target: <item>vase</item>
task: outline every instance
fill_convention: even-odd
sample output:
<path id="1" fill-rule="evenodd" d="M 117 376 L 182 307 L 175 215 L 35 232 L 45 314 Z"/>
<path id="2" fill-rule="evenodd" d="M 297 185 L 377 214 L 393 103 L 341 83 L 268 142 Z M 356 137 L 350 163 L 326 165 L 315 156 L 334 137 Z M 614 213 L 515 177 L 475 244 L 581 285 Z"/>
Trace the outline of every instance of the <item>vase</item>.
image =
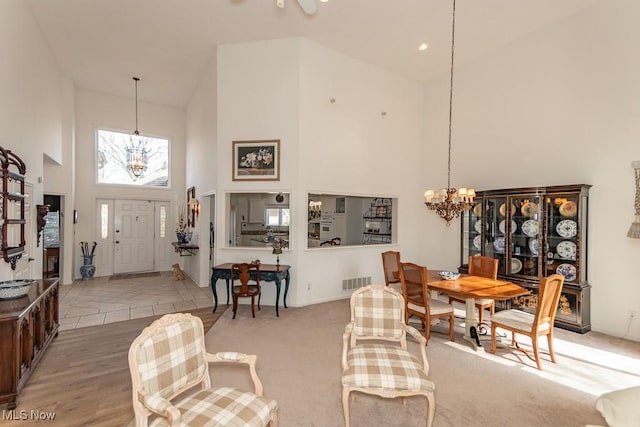
<path id="1" fill-rule="evenodd" d="M 82 280 L 87 280 L 92 279 L 95 273 L 95 269 L 96 269 L 95 265 L 93 265 L 93 256 L 83 256 L 83 264 L 80 268 L 80 272 L 81 274 Z"/>
<path id="2" fill-rule="evenodd" d="M 177 239 L 178 243 L 187 243 L 186 236 L 186 232 L 176 232 Z"/>

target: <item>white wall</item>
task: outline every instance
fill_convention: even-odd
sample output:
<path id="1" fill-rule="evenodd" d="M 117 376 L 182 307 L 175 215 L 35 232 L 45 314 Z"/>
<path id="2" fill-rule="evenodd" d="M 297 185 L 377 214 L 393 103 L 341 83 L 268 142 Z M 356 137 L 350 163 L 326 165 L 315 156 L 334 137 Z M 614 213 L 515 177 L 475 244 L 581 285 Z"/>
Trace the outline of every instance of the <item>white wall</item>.
<path id="1" fill-rule="evenodd" d="M 84 90 L 77 90 L 75 102 L 76 111 L 76 208 L 80 214 L 76 229 L 75 242 L 96 240 L 96 221 L 95 202 L 97 198 L 112 199 L 166 200 L 173 204 L 174 208 L 170 210 L 174 217 L 169 219 L 170 227 L 174 227 L 178 204 L 186 204 L 185 173 L 184 169 L 185 157 L 185 115 L 184 110 L 139 102 L 139 130 L 141 134 L 168 138 L 170 142 L 170 160 L 172 165 L 169 189 L 153 188 L 133 188 L 122 186 L 97 185 L 95 165 L 95 132 L 99 128 L 124 132 L 132 132 L 135 128 L 135 104 L 133 99 L 127 99 Z M 96 276 L 113 273 L 107 269 L 110 263 L 106 261 L 112 258 L 112 254 L 103 253 L 100 244 L 96 250 Z M 81 258 L 80 250 L 75 251 L 76 266 L 80 266 Z M 74 268 L 76 278 L 80 277 L 78 268 Z"/>
<path id="2" fill-rule="evenodd" d="M 298 163 L 299 123 L 299 73 L 298 69 L 299 53 L 299 43 L 296 38 L 219 46 L 217 54 L 218 76 L 218 113 L 217 148 L 216 157 L 221 160 L 217 163 L 216 230 L 217 246 L 215 252 L 216 263 L 239 261 L 248 261 L 258 258 L 263 262 L 276 261 L 270 249 L 250 249 L 228 248 L 226 240 L 228 193 L 245 191 L 258 192 L 278 191 L 291 192 L 296 185 L 298 170 L 294 167 Z M 280 181 L 255 182 L 244 182 L 232 181 L 232 140 L 256 140 L 260 139 L 280 139 L 281 157 L 282 164 Z M 275 297 L 274 286 L 267 284 L 263 289 L 262 304 L 273 304 Z M 290 255 L 280 256 L 282 263 L 291 263 Z M 289 229 L 293 234 L 300 225 L 294 222 Z"/>
<path id="3" fill-rule="evenodd" d="M 218 159 L 227 159 L 218 163 L 217 231 L 218 235 L 217 263 L 259 258 L 263 262 L 274 262 L 270 249 L 246 249 L 219 247 L 225 241 L 226 209 L 224 193 L 231 191 L 278 191 L 291 192 L 292 223 L 290 228 L 291 246 L 280 258 L 282 263 L 291 265 L 292 283 L 288 299 L 290 305 L 304 305 L 348 296 L 349 292 L 342 291 L 342 279 L 371 275 L 374 281 L 383 282 L 380 251 L 398 245 L 307 249 L 307 192 L 355 195 L 383 195 L 401 198 L 398 210 L 399 240 L 409 259 L 422 260 L 419 239 L 414 239 L 414 224 L 422 220 L 420 201 L 412 203 L 408 195 L 421 194 L 422 183 L 416 181 L 425 162 L 417 155 L 420 145 L 422 94 L 418 85 L 303 39 L 283 39 L 221 46 L 218 50 Z M 231 175 L 232 140 L 281 139 L 281 177 L 279 182 L 232 182 Z M 265 286 L 264 304 L 273 301 L 273 287 Z"/>
<path id="4" fill-rule="evenodd" d="M 630 161 L 640 159 L 640 51 L 637 47 L 640 4 L 631 0 L 600 2 L 578 14 L 511 44 L 499 51 L 456 69 L 454 86 L 453 183 L 483 189 L 544 185 L 585 183 L 593 185 L 590 195 L 588 258 L 589 282 L 592 286 L 591 313 L 593 330 L 640 341 L 640 322 L 629 323 L 628 313 L 631 309 L 640 314 L 640 290 L 636 265 L 640 252 L 640 241 L 627 238 L 626 233 L 633 219 L 634 179 Z M 448 87 L 447 76 L 426 86 L 427 105 L 425 119 L 429 140 L 440 145 L 436 153 L 440 164 L 437 174 L 426 172 L 424 179 L 436 187 L 446 179 L 446 119 L 444 98 Z M 437 228 L 432 234 L 435 242 L 447 242 L 447 250 L 436 252 L 436 244 L 428 244 L 427 250 L 437 264 L 454 266 L 459 262 L 458 243 L 459 227 L 457 222 L 453 229 Z M 464 40 L 456 40 L 456 50 L 464 50 Z"/>
<path id="5" fill-rule="evenodd" d="M 300 74 L 300 131 L 299 178 L 294 208 L 303 231 L 294 234 L 294 243 L 298 249 L 292 302 L 302 305 L 349 296 L 351 291 L 342 291 L 342 279 L 371 276 L 374 283 L 384 282 L 380 253 L 385 250 L 401 248 L 404 259 L 424 263 L 426 255 L 420 251 L 422 236 L 416 232 L 423 220 L 421 202 L 413 195 L 422 193 L 421 169 L 425 167 L 425 160 L 419 155 L 422 144 L 421 129 L 422 93 L 419 85 L 304 39 L 301 43 Z M 397 245 L 378 245 L 313 249 L 306 249 L 307 192 L 367 196 L 385 196 L 398 198 L 398 206 L 393 218 L 398 228 Z"/>
<path id="6" fill-rule="evenodd" d="M 62 154 L 61 163 L 56 162 L 45 154 L 43 175 L 44 181 L 44 193 L 64 196 L 64 204 L 61 208 L 64 215 L 61 219 L 63 235 L 61 239 L 62 245 L 59 260 L 60 269 L 59 276 L 62 284 L 71 284 L 74 278 L 73 265 L 73 256 L 76 246 L 74 242 L 74 235 L 73 212 L 75 204 L 75 98 L 75 88 L 73 82 L 66 77 L 63 82 L 62 114 L 63 118 L 62 139 Z"/>
<path id="7" fill-rule="evenodd" d="M 34 185 L 34 200 L 29 201 L 32 208 L 31 216 L 35 218 L 35 205 L 42 203 L 43 185 L 37 179 L 43 176 L 43 158 L 45 154 L 56 162 L 62 162 L 61 130 L 68 125 L 66 116 L 63 119 L 62 104 L 70 89 L 65 83 L 45 42 L 25 3 L 20 0 L 5 0 L 0 3 L 0 88 L 0 128 L 2 132 L 0 139 L 0 146 L 13 151 L 25 162 L 27 169 L 26 180 Z M 41 277 L 42 253 L 40 246 L 30 255 L 34 257 L 33 277 Z M 9 264 L 0 261 L 0 280 L 7 280 L 14 276 Z"/>
<path id="8" fill-rule="evenodd" d="M 216 191 L 218 159 L 217 152 L 217 57 L 214 51 L 211 59 L 189 103 L 186 113 L 186 188 L 196 186 L 196 196 L 201 205 L 201 212 L 199 217 L 196 221 L 195 231 L 198 235 L 198 244 L 200 248 L 196 256 L 183 257 L 184 271 L 191 277 L 193 281 L 201 286 L 208 286 L 211 273 L 209 269 L 209 220 L 212 214 L 211 206 L 203 195 L 213 195 Z"/>

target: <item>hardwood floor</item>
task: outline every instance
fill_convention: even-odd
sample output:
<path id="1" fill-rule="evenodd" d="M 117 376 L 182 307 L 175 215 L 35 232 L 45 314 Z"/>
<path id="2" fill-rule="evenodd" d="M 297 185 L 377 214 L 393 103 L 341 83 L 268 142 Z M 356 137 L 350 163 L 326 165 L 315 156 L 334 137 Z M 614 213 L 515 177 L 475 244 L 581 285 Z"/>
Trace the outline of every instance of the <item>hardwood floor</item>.
<path id="1" fill-rule="evenodd" d="M 35 420 L 32 415 L 34 411 L 45 416 L 54 415 L 54 420 L 43 422 L 48 426 L 81 427 L 89 426 L 100 427 L 126 426 L 133 419 L 133 412 L 131 404 L 131 384 L 127 358 L 130 344 L 141 331 L 160 315 L 109 324 L 62 331 L 54 340 L 19 396 L 17 409 L 12 412 L 4 410 L 0 416 L 0 425 L 9 427 L 31 425 Z M 203 319 L 206 332 L 224 312 L 226 307 L 221 307 L 213 314 L 210 307 L 188 311 Z"/>

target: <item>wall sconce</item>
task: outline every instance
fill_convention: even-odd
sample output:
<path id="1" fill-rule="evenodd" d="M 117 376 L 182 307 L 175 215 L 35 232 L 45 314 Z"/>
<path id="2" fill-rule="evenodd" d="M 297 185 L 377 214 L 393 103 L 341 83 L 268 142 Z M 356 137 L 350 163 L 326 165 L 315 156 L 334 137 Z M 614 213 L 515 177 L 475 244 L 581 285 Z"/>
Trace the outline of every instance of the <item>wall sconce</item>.
<path id="1" fill-rule="evenodd" d="M 189 203 L 189 207 L 193 215 L 195 215 L 196 219 L 199 215 L 200 211 L 200 204 L 198 200 L 196 199 L 191 199 Z"/>

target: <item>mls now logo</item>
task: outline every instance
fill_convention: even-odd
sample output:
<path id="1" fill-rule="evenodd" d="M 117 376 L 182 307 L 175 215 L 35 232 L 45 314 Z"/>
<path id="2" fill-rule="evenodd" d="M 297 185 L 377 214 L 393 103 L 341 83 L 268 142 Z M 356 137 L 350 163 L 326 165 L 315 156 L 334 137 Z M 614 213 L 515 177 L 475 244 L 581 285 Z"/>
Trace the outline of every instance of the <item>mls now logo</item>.
<path id="1" fill-rule="evenodd" d="M 23 410 L 2 410 L 2 420 L 55 420 L 56 412 L 48 412 L 36 410 L 29 410 L 31 411 Z"/>

